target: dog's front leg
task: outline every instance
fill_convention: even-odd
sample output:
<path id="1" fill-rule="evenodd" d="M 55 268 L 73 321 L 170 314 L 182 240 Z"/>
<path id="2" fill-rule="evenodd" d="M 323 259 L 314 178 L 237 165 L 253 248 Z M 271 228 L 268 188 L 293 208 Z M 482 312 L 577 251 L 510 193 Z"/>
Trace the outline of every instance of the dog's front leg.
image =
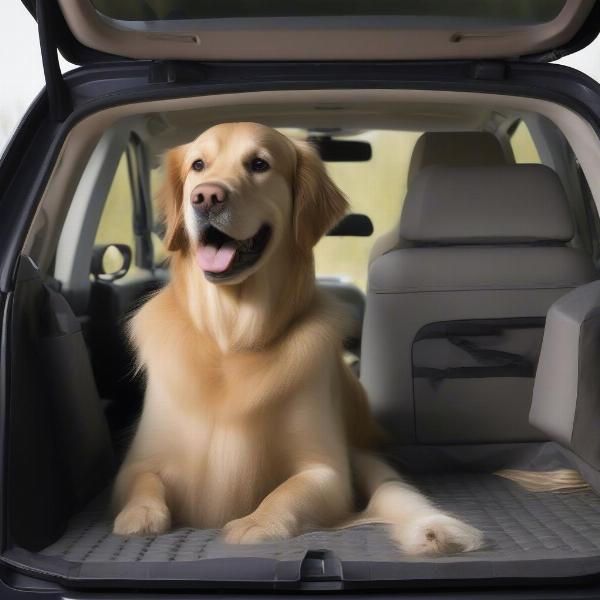
<path id="1" fill-rule="evenodd" d="M 323 464 L 308 467 L 289 478 L 269 494 L 261 503 L 255 511 L 245 517 L 231 521 L 225 527 L 223 533 L 225 541 L 231 543 L 255 543 L 268 540 L 286 539 L 317 527 L 330 524 L 344 518 L 349 512 L 351 494 L 347 476 L 330 465 Z"/>
<path id="2" fill-rule="evenodd" d="M 114 521 L 113 533 L 120 535 L 158 535 L 165 532 L 169 529 L 171 520 L 170 513 L 166 503 L 164 483 L 157 474 L 150 472 L 141 472 L 130 474 L 126 472 L 121 472 L 117 486 L 122 488 L 119 495 L 124 499 L 120 502 L 123 507 Z"/>

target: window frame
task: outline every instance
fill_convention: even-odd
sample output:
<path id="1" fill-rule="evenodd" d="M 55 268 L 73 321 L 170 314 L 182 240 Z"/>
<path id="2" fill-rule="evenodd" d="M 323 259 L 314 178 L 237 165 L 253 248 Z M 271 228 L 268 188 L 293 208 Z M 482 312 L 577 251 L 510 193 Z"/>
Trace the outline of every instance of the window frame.
<path id="1" fill-rule="evenodd" d="M 142 140 L 133 130 L 129 136 L 129 141 L 125 152 L 126 156 L 129 181 L 133 202 L 133 233 L 135 246 L 134 251 L 134 264 L 139 268 L 153 272 L 155 267 L 154 262 L 154 254 L 152 237 L 153 223 L 150 181 L 147 156 Z"/>

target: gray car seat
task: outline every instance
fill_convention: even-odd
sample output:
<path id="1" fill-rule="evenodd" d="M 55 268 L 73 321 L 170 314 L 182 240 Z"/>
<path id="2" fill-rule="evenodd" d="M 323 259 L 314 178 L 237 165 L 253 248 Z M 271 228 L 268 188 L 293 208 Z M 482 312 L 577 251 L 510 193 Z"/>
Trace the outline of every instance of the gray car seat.
<path id="1" fill-rule="evenodd" d="M 573 288 L 596 277 L 590 256 L 567 245 L 574 233 L 565 192 L 555 172 L 543 165 L 509 165 L 484 167 L 428 167 L 418 173 L 409 188 L 398 231 L 405 245 L 376 258 L 370 265 L 362 351 L 361 377 L 375 412 L 400 443 L 438 443 L 526 441 L 544 437 L 528 423 L 533 382 L 546 312 L 555 300 Z"/>
<path id="2" fill-rule="evenodd" d="M 407 176 L 408 187 L 421 170 L 429 166 L 490 166 L 514 163 L 514 157 L 507 155 L 497 137 L 491 133 L 478 131 L 469 131 L 465 132 L 427 132 L 420 136 L 415 145 L 412 153 Z M 402 245 L 398 228 L 399 222 L 394 228 L 381 236 L 375 241 L 370 253 L 370 262 L 379 256 L 393 249 Z"/>

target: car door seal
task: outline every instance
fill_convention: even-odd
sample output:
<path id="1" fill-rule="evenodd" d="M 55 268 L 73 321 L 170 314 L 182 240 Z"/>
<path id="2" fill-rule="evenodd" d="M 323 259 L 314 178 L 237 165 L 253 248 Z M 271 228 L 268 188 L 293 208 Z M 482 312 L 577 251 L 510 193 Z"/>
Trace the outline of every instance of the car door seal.
<path id="1" fill-rule="evenodd" d="M 470 75 L 472 79 L 483 80 L 500 81 L 506 79 L 507 75 L 508 67 L 506 62 L 498 60 L 486 60 L 482 61 L 478 61 L 472 64 Z"/>

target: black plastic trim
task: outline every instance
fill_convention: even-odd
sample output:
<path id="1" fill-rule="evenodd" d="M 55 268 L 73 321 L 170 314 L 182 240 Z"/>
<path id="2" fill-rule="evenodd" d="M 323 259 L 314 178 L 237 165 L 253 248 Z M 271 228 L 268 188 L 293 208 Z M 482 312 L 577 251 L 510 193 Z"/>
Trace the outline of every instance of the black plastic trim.
<path id="1" fill-rule="evenodd" d="M 129 183 L 133 201 L 133 226 L 135 242 L 135 258 L 136 266 L 150 271 L 154 271 L 154 255 L 151 235 L 153 227 L 152 209 L 150 185 L 150 174 L 146 154 L 141 140 L 136 133 L 132 131 L 127 147 L 126 154 Z"/>
<path id="2" fill-rule="evenodd" d="M 599 582 L 595 575 L 527 577 L 504 577 L 496 575 L 479 579 L 463 579 L 459 571 L 453 579 L 413 579 L 401 580 L 394 576 L 397 562 L 373 563 L 358 561 L 342 562 L 338 564 L 340 581 L 334 573 L 329 580 L 312 581 L 301 576 L 302 561 L 278 561 L 274 559 L 243 558 L 211 559 L 191 564 L 170 562 L 163 565 L 170 574 L 161 578 L 152 577 L 152 562 L 142 579 L 128 574 L 130 564 L 114 562 L 107 565 L 99 563 L 97 571 L 105 570 L 105 576 L 91 576 L 81 573 L 80 564 L 15 549 L 0 558 L 0 564 L 19 573 L 52 582 L 70 589 L 84 591 L 101 590 L 105 593 L 126 590 L 137 592 L 176 591 L 208 591 L 212 590 L 272 593 L 285 591 L 298 592 L 314 591 L 363 592 L 392 591 L 405 593 L 420 591 L 425 594 L 454 593 L 493 591 L 497 594 L 513 591 L 515 587 L 537 591 L 577 584 L 580 591 Z M 592 557 L 585 559 L 585 569 L 593 568 L 598 560 Z M 553 565 L 559 569 L 561 560 L 557 559 Z M 532 596 L 540 600 L 548 596 Z M 37 566 L 28 566 L 29 561 Z"/>
<path id="3" fill-rule="evenodd" d="M 37 20 L 42 60 L 46 83 L 46 93 L 49 99 L 50 111 L 54 119 L 62 122 L 72 110 L 72 106 L 69 91 L 62 76 L 58 60 L 57 49 L 55 34 L 56 25 L 62 17 L 57 5 L 43 0 L 36 0 Z"/>
<path id="4" fill-rule="evenodd" d="M 4 484 L 4 477 L 8 470 L 8 446 L 6 442 L 8 440 L 9 406 L 6 400 L 9 396 L 10 382 L 9 326 L 12 313 L 12 294 L 0 294 L 0 313 L 1 317 L 0 336 L 0 442 L 0 554 L 6 550 L 8 536 L 5 525 L 8 517 L 7 502 L 7 490 Z M 5 390 L 7 395 L 2 395 Z"/>

